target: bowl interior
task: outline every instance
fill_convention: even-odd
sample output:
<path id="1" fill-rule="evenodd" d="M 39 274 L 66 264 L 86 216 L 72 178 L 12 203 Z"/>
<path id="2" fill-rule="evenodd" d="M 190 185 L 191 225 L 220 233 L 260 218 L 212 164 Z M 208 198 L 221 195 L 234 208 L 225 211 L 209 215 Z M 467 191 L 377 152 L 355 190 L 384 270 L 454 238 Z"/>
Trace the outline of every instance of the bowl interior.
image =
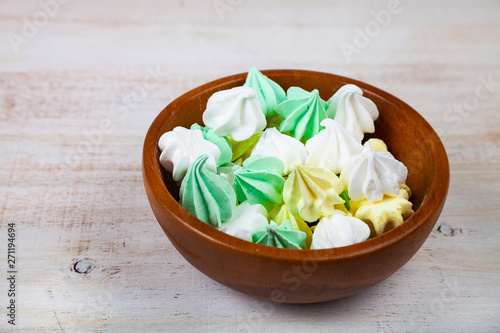
<path id="1" fill-rule="evenodd" d="M 388 95 L 369 85 L 346 78 L 335 76 L 336 80 L 323 80 L 307 71 L 300 72 L 294 71 L 293 75 L 284 71 L 262 71 L 269 77 L 282 86 L 285 91 L 292 86 L 298 86 L 309 91 L 318 89 L 322 98 L 326 100 L 344 84 L 355 84 L 363 89 L 364 95 L 374 101 L 380 111 L 380 115 L 375 124 L 376 131 L 372 134 L 366 134 L 364 141 L 370 138 L 378 138 L 384 140 L 388 146 L 390 152 L 408 168 L 409 172 L 407 182 L 412 191 L 411 201 L 415 211 L 421 206 L 427 191 L 435 179 L 435 170 L 432 166 L 434 156 L 425 152 L 433 151 L 428 146 L 433 146 L 441 142 L 433 130 L 429 133 L 430 126 L 422 119 L 415 119 L 416 111 L 408 112 L 409 106 L 394 98 L 388 99 L 383 95 Z M 193 123 L 203 124 L 202 115 L 209 97 L 214 93 L 221 90 L 243 85 L 246 73 L 231 77 L 231 79 L 201 91 L 190 98 L 178 103 L 168 119 L 161 128 L 158 138 L 164 133 L 171 130 L 177 126 L 190 127 Z M 158 163 L 163 181 L 171 195 L 178 201 L 178 187 L 169 173 L 162 168 Z M 160 152 L 156 149 L 154 158 L 158 161 Z"/>
<path id="2" fill-rule="evenodd" d="M 341 248 L 318 250 L 304 250 L 299 254 L 293 250 L 279 249 L 258 245 L 234 238 L 206 225 L 189 214 L 178 203 L 178 187 L 169 173 L 163 170 L 158 161 L 160 152 L 156 144 L 161 135 L 177 126 L 189 127 L 194 123 L 203 124 L 202 115 L 209 97 L 215 92 L 242 85 L 246 77 L 246 73 L 231 76 L 208 83 L 192 90 L 175 100 L 162 111 L 151 127 L 145 140 L 144 163 L 152 165 L 153 172 L 167 191 L 159 191 L 158 195 L 167 209 L 180 211 L 182 215 L 178 220 L 186 224 L 202 237 L 224 243 L 235 248 L 246 250 L 260 248 L 260 254 L 273 256 L 277 254 L 292 258 L 307 258 L 309 251 L 321 252 L 320 258 L 338 258 L 365 252 L 388 245 L 399 238 L 404 237 L 435 213 L 444 203 L 448 187 L 449 178 L 448 163 L 445 151 L 439 138 L 429 124 L 412 108 L 397 98 L 375 87 L 359 81 L 331 74 L 307 71 L 289 70 L 271 70 L 262 72 L 287 90 L 290 86 L 298 86 L 308 91 L 318 89 L 321 97 L 326 100 L 344 84 L 354 84 L 361 88 L 365 96 L 371 99 L 378 107 L 380 115 L 375 124 L 376 132 L 364 138 L 376 137 L 385 141 L 391 153 L 399 160 L 405 164 L 409 171 L 407 182 L 412 191 L 411 202 L 416 213 L 401 226 L 379 236 L 364 242 Z"/>

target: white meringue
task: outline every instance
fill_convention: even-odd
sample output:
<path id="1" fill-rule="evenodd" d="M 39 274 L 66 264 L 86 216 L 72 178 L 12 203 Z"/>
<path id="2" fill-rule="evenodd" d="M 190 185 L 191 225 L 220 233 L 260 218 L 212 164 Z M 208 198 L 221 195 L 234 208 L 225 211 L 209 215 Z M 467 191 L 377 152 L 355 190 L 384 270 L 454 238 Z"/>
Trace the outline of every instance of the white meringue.
<path id="1" fill-rule="evenodd" d="M 335 120 L 327 118 L 321 122 L 321 126 L 326 127 L 316 135 L 307 141 L 305 146 L 308 154 L 305 164 L 314 166 L 329 170 L 337 174 L 341 172 L 345 167 L 349 159 L 353 156 L 362 152 L 363 146 L 341 125 Z"/>
<path id="2" fill-rule="evenodd" d="M 212 95 L 208 100 L 206 109 L 203 114 L 203 121 L 205 125 L 212 128 L 215 134 L 222 136 L 230 136 L 236 141 L 242 141 L 263 130 L 266 126 L 266 119 L 259 102 L 253 89 L 245 86 L 241 86 L 230 89 L 217 92 Z"/>
<path id="3" fill-rule="evenodd" d="M 363 92 L 360 88 L 353 84 L 349 84 L 341 87 L 328 101 L 329 107 L 327 111 L 329 117 L 334 119 L 340 123 L 348 131 L 361 142 L 365 133 L 373 133 L 375 130 L 374 121 L 378 118 L 379 114 L 377 107 L 374 102 L 367 98 L 362 96 Z"/>
<path id="4" fill-rule="evenodd" d="M 216 170 L 216 163 L 221 153 L 219 148 L 213 143 L 204 139 L 201 130 L 197 129 L 190 130 L 179 126 L 170 131 L 165 133 L 159 138 L 158 146 L 161 152 L 159 160 L 161 165 L 168 171 L 171 172 L 174 180 L 179 181 L 183 179 L 189 167 L 199 155 L 207 154 L 209 157 L 204 166 L 215 172 Z"/>
<path id="5" fill-rule="evenodd" d="M 350 198 L 355 201 L 360 201 L 366 198 L 373 203 L 382 200 L 384 195 L 392 196 L 396 196 L 400 194 L 399 185 L 405 182 L 408 172 L 407 168 L 400 161 L 396 160 L 392 154 L 387 151 L 373 151 L 369 142 L 366 142 L 362 153 L 351 157 L 347 165 L 341 173 L 340 178 L 347 187 Z"/>
<path id="6" fill-rule="evenodd" d="M 250 205 L 249 201 L 245 201 L 234 208 L 231 219 L 221 225 L 220 230 L 232 236 L 251 242 L 253 233 L 258 229 L 263 228 L 268 225 L 267 215 L 267 211 L 265 207 L 259 204 Z"/>
<path id="7" fill-rule="evenodd" d="M 322 249 L 346 246 L 358 243 L 367 240 L 370 235 L 370 229 L 368 225 L 359 219 L 354 217 L 348 216 L 340 211 L 336 211 L 330 216 L 321 218 L 314 231 L 312 240 L 311 249 Z"/>
<path id="8" fill-rule="evenodd" d="M 303 164 L 307 156 L 307 152 L 303 143 L 293 137 L 280 133 L 276 128 L 272 127 L 265 130 L 252 151 L 251 155 L 273 156 L 278 158 L 283 162 L 285 167 L 284 170 L 283 175 L 287 175 L 293 170 L 293 166 L 297 164 Z"/>

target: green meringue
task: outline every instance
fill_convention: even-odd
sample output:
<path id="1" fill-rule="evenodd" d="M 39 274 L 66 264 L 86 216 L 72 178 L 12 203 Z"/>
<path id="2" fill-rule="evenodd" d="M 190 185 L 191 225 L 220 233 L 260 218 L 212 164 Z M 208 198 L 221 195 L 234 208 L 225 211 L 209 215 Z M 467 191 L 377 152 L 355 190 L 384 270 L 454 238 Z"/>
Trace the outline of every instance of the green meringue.
<path id="1" fill-rule="evenodd" d="M 282 192 L 285 182 L 282 176 L 284 168 L 283 162 L 279 158 L 268 156 L 255 155 L 250 157 L 243 162 L 243 167 L 234 172 L 234 186 L 236 191 L 236 195 L 239 202 L 243 202 L 247 200 L 252 204 L 262 204 L 269 212 L 275 204 L 279 204 L 283 201 Z"/>
<path id="2" fill-rule="evenodd" d="M 263 112 L 267 117 L 276 113 L 275 110 L 277 106 L 287 98 L 286 94 L 282 87 L 275 82 L 270 79 L 254 67 L 252 67 L 248 73 L 244 86 L 250 87 L 254 90 L 259 101 Z"/>
<path id="3" fill-rule="evenodd" d="M 214 227 L 219 228 L 222 223 L 231 219 L 233 209 L 236 205 L 236 196 L 233 188 L 229 182 L 214 172 L 204 167 L 204 165 L 208 159 L 208 155 L 200 155 L 192 164 L 189 168 L 181 184 L 179 195 L 180 197 L 180 204 L 190 213 L 202 221 Z"/>
<path id="4" fill-rule="evenodd" d="M 259 229 L 252 235 L 252 239 L 254 243 L 281 248 L 296 249 L 302 249 L 303 246 L 306 239 L 306 234 L 301 231 L 295 230 L 292 228 L 292 224 L 290 220 L 285 220 L 282 224 L 278 226 L 273 220 L 267 225 L 263 228 Z"/>
<path id="5" fill-rule="evenodd" d="M 217 167 L 230 163 L 232 158 L 232 149 L 231 142 L 225 137 L 220 136 L 214 133 L 213 129 L 209 127 L 203 127 L 196 123 L 191 126 L 191 130 L 197 129 L 201 130 L 204 139 L 216 145 L 220 149 L 221 154 L 217 161 Z"/>
<path id="6" fill-rule="evenodd" d="M 297 87 L 290 87 L 287 92 L 287 100 L 278 105 L 276 112 L 284 118 L 285 118 L 280 125 L 279 129 L 281 133 L 289 132 L 291 136 L 304 142 L 314 136 L 323 128 L 320 124 L 323 119 L 327 118 L 327 111 L 328 105 L 319 95 L 319 91 L 315 88 L 311 93 Z"/>
<path id="7" fill-rule="evenodd" d="M 293 229 L 296 230 L 303 231 L 306 235 L 305 245 L 304 248 L 309 250 L 312 240 L 312 236 L 313 234 L 308 224 L 301 218 L 290 213 L 285 203 L 281 205 L 276 205 L 273 209 L 268 215 L 268 219 L 275 221 L 279 225 L 288 220 L 290 221 Z"/>
<path id="8" fill-rule="evenodd" d="M 293 86 L 287 90 L 287 99 L 292 99 L 309 98 L 311 95 L 316 89 L 310 92 L 299 87 Z M 328 109 L 329 105 L 326 101 L 320 98 L 320 104 L 326 109 L 324 110 Z"/>

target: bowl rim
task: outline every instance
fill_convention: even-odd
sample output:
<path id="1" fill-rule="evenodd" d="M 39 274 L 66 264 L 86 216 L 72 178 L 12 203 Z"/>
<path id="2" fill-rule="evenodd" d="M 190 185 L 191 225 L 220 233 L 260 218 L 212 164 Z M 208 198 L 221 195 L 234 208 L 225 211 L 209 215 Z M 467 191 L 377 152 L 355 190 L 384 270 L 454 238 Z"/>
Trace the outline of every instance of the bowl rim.
<path id="1" fill-rule="evenodd" d="M 441 140 L 429 123 L 415 110 L 405 102 L 387 92 L 361 81 L 338 75 L 322 72 L 305 70 L 281 69 L 261 70 L 264 75 L 272 77 L 283 76 L 300 76 L 309 75 L 328 76 L 335 79 L 342 84 L 355 84 L 363 90 L 374 94 L 392 104 L 396 101 L 410 112 L 414 112 L 435 139 L 429 149 L 433 151 L 434 159 L 440 157 L 440 163 L 434 163 L 435 177 L 439 176 L 442 181 L 433 181 L 419 208 L 401 225 L 383 234 L 359 243 L 347 246 L 327 249 L 300 250 L 278 248 L 254 243 L 231 236 L 203 222 L 185 210 L 175 199 L 169 191 L 164 183 L 159 162 L 155 157 L 158 150 L 157 141 L 163 133 L 160 133 L 166 122 L 176 108 L 188 100 L 202 94 L 207 90 L 223 85 L 233 84 L 246 78 L 247 72 L 232 75 L 208 82 L 189 91 L 180 96 L 167 105 L 157 116 L 152 123 L 144 139 L 143 152 L 143 175 L 144 183 L 148 185 L 152 194 L 165 211 L 169 212 L 173 219 L 187 228 L 198 237 L 210 242 L 215 246 L 242 253 L 259 256 L 265 258 L 285 260 L 292 262 L 303 262 L 308 260 L 323 261 L 340 261 L 358 257 L 390 247 L 408 237 L 417 229 L 424 227 L 432 218 L 436 211 L 440 211 L 446 199 L 449 185 L 449 164 L 447 155 Z"/>

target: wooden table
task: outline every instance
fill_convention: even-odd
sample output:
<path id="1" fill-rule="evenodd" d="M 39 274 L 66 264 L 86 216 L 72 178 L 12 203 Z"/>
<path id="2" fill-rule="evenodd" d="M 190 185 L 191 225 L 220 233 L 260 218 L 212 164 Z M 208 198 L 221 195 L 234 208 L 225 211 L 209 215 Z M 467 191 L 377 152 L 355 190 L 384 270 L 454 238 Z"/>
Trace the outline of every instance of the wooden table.
<path id="1" fill-rule="evenodd" d="M 313 332 L 345 331 L 476 332 L 500 330 L 500 33 L 500 2 L 496 1 L 392 1 L 337 2 L 327 1 L 253 1 L 233 0 L 195 1 L 71 1 L 67 0 L 13 1 L 0 2 L 0 203 L 2 267 L 0 332 L 15 328 L 19 331 L 92 332 L 96 331 Z M 451 185 L 445 209 L 429 239 L 410 262 L 386 281 L 356 296 L 337 301 L 310 305 L 286 305 L 269 303 L 248 297 L 214 282 L 193 268 L 177 253 L 156 222 L 144 193 L 141 171 L 142 141 L 151 122 L 162 108 L 183 92 L 214 79 L 247 70 L 253 65 L 260 69 L 287 68 L 318 70 L 352 77 L 372 84 L 394 94 L 417 109 L 441 135 L 451 163 Z M 9 288 L 9 270 L 15 270 L 15 327 L 8 324 Z M 15 269 L 7 267 L 8 223 L 15 224 Z"/>

